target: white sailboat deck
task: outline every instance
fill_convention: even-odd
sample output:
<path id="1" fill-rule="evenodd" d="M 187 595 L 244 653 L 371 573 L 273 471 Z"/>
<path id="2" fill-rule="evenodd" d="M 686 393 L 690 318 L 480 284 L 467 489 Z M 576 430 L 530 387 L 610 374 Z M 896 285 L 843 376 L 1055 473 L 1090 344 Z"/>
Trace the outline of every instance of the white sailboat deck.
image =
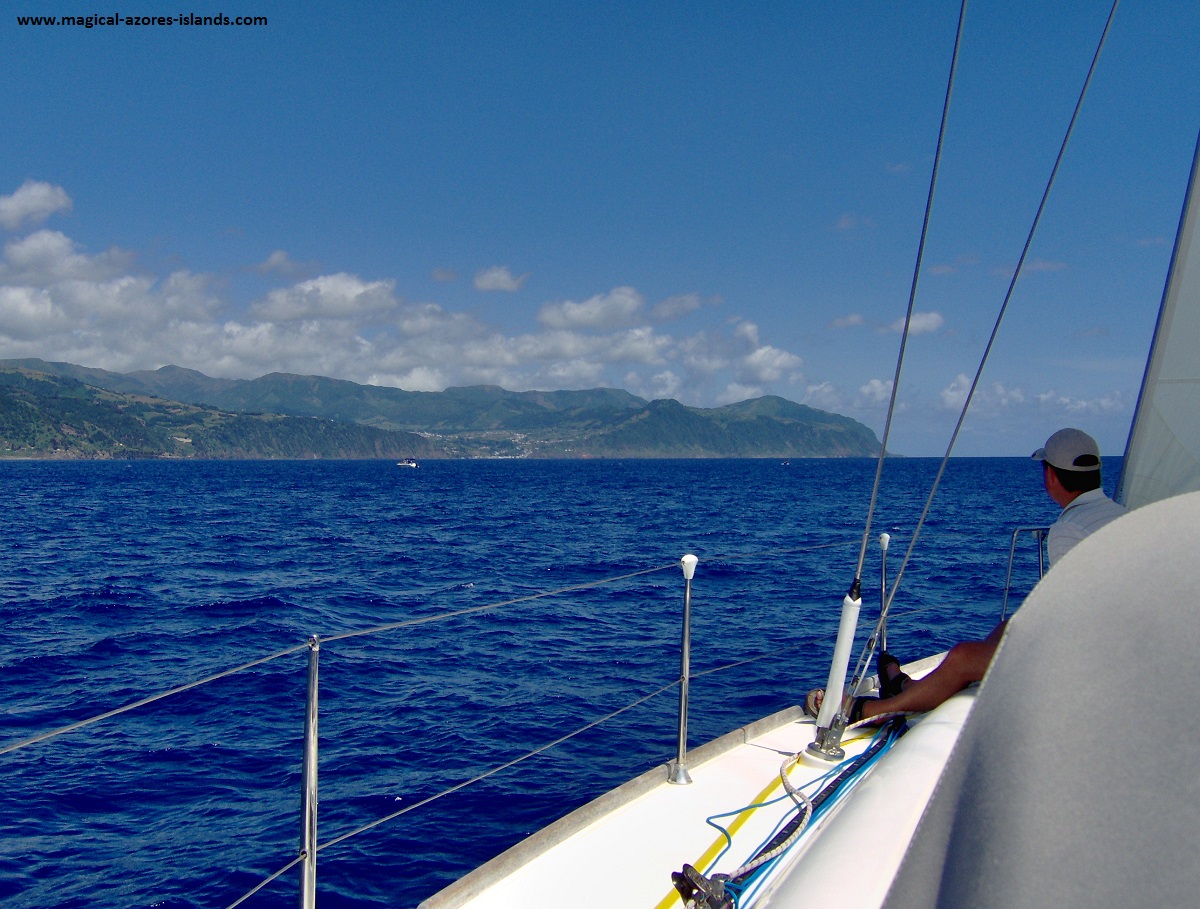
<path id="1" fill-rule="evenodd" d="M 689 755 L 690 785 L 670 785 L 663 767 L 655 768 L 540 831 L 421 904 L 423 909 L 497 909 L 551 905 L 657 907 L 682 906 L 669 875 L 688 863 L 707 873 L 730 872 L 750 858 L 795 811 L 780 781 L 780 767 L 812 742 L 816 725 L 796 706 L 706 744 Z M 879 906 L 975 696 L 972 688 L 926 716 L 914 719 L 913 728 L 896 743 L 889 758 L 856 785 L 854 799 L 811 826 L 762 886 L 771 895 L 757 905 L 793 905 L 788 867 L 796 856 L 816 850 L 836 856 L 832 864 L 821 864 L 823 880 L 803 882 L 807 899 L 821 886 L 852 906 Z M 844 766 L 806 757 L 788 771 L 793 784 L 800 787 Z M 868 748 L 874 728 L 849 730 L 844 743 L 848 762 Z M 718 814 L 717 823 L 733 833 L 733 847 L 724 853 L 726 838 L 706 820 Z M 919 676 L 933 667 L 939 656 L 906 668 Z M 897 803 L 894 775 L 904 776 L 903 804 Z"/>

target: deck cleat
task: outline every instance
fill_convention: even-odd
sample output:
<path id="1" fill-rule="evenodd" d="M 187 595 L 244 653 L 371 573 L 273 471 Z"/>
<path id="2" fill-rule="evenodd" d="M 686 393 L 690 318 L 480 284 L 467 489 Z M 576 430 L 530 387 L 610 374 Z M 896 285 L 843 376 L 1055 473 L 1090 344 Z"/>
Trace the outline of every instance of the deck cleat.
<path id="1" fill-rule="evenodd" d="M 681 872 L 671 872 L 672 882 L 679 893 L 686 909 L 733 909 L 734 905 L 732 897 L 725 892 L 724 876 L 718 874 L 711 880 L 705 877 L 689 864 L 685 864 Z"/>

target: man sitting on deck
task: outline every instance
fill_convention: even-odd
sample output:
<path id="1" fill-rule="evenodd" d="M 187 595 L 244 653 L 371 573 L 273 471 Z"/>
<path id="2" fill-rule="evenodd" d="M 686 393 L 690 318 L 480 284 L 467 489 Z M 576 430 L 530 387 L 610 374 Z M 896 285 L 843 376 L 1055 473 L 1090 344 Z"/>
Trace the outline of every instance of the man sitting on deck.
<path id="1" fill-rule="evenodd" d="M 1125 513 L 1125 507 L 1113 501 L 1103 492 L 1099 448 L 1092 436 L 1078 429 L 1066 428 L 1055 433 L 1031 457 L 1042 462 L 1044 489 L 1063 510 L 1048 532 L 1047 547 L 1051 567 L 1082 539 Z M 883 714 L 930 711 L 972 683 L 981 681 L 986 673 L 1008 621 L 1002 621 L 984 640 L 959 643 L 950 649 L 942 663 L 925 677 L 914 681 L 904 674 L 897 659 L 884 651 L 878 661 L 880 698 L 856 697 L 849 719 L 853 722 Z M 813 689 L 806 702 L 806 711 L 816 717 L 824 695 L 823 689 Z"/>

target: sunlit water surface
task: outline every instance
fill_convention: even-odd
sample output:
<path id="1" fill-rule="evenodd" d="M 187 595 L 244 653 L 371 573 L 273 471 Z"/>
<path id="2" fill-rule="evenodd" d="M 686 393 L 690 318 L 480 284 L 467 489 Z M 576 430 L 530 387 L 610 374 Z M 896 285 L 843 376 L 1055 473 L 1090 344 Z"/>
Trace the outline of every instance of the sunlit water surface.
<path id="1" fill-rule="evenodd" d="M 320 842 L 327 842 L 559 738 L 678 679 L 683 588 L 678 558 L 689 551 L 701 559 L 693 589 L 692 672 L 766 656 L 692 682 L 689 730 L 692 746 L 795 702 L 824 679 L 842 599 L 853 577 L 875 466 L 867 460 L 724 461 L 430 461 L 411 471 L 387 462 L 0 462 L 4 561 L 0 575 L 0 747 L 320 637 L 519 599 L 491 610 L 323 644 L 320 653 Z M 225 907 L 297 855 L 307 647 L 285 657 L 0 757 L 0 900 L 8 907 Z M 320 852 L 317 889 L 322 907 L 409 907 L 541 826 L 674 753 L 678 692 L 674 688 L 548 752 Z M 1012 529 L 1052 522 L 1057 510 L 1041 488 L 1038 466 L 1025 459 L 957 459 L 949 467 L 892 609 L 891 649 L 915 657 L 988 632 L 999 616 Z M 864 573 L 863 639 L 879 602 L 878 532 L 894 534 L 888 567 L 899 567 L 937 468 L 936 460 L 889 460 Z M 298 874 L 293 869 L 247 901 L 247 907 L 294 907 Z M 1014 606 L 1036 580 L 1036 557 L 1029 537 L 1018 548 Z M 578 588 L 536 600 L 530 594 Z"/>

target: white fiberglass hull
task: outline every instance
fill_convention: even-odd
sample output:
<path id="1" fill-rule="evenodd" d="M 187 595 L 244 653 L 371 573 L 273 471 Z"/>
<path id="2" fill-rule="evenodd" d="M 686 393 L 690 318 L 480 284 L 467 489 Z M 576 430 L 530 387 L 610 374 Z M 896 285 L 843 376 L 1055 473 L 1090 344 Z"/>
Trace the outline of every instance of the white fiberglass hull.
<path id="1" fill-rule="evenodd" d="M 657 768 L 598 799 L 524 841 L 423 903 L 422 909 L 540 907 L 682 906 L 669 875 L 687 863 L 707 873 L 730 872 L 753 856 L 796 811 L 780 780 L 780 766 L 812 742 L 816 725 L 795 706 L 689 753 L 690 785 L 669 785 L 665 767 Z M 974 698 L 973 688 L 921 718 L 823 820 L 816 822 L 742 901 L 739 906 L 793 906 L 821 891 L 838 896 L 844 905 L 879 906 Z M 850 730 L 844 741 L 846 761 L 837 766 L 807 756 L 789 769 L 789 778 L 798 788 L 851 761 L 869 746 L 873 728 Z M 717 821 L 732 834 L 733 845 L 727 851 L 725 836 L 706 821 L 714 815 L 727 815 Z M 807 854 L 821 861 L 820 874 L 808 874 L 812 861 L 798 861 Z M 908 669 L 919 675 L 936 664 L 936 658 Z M 872 856 L 866 868 L 863 855 Z"/>

